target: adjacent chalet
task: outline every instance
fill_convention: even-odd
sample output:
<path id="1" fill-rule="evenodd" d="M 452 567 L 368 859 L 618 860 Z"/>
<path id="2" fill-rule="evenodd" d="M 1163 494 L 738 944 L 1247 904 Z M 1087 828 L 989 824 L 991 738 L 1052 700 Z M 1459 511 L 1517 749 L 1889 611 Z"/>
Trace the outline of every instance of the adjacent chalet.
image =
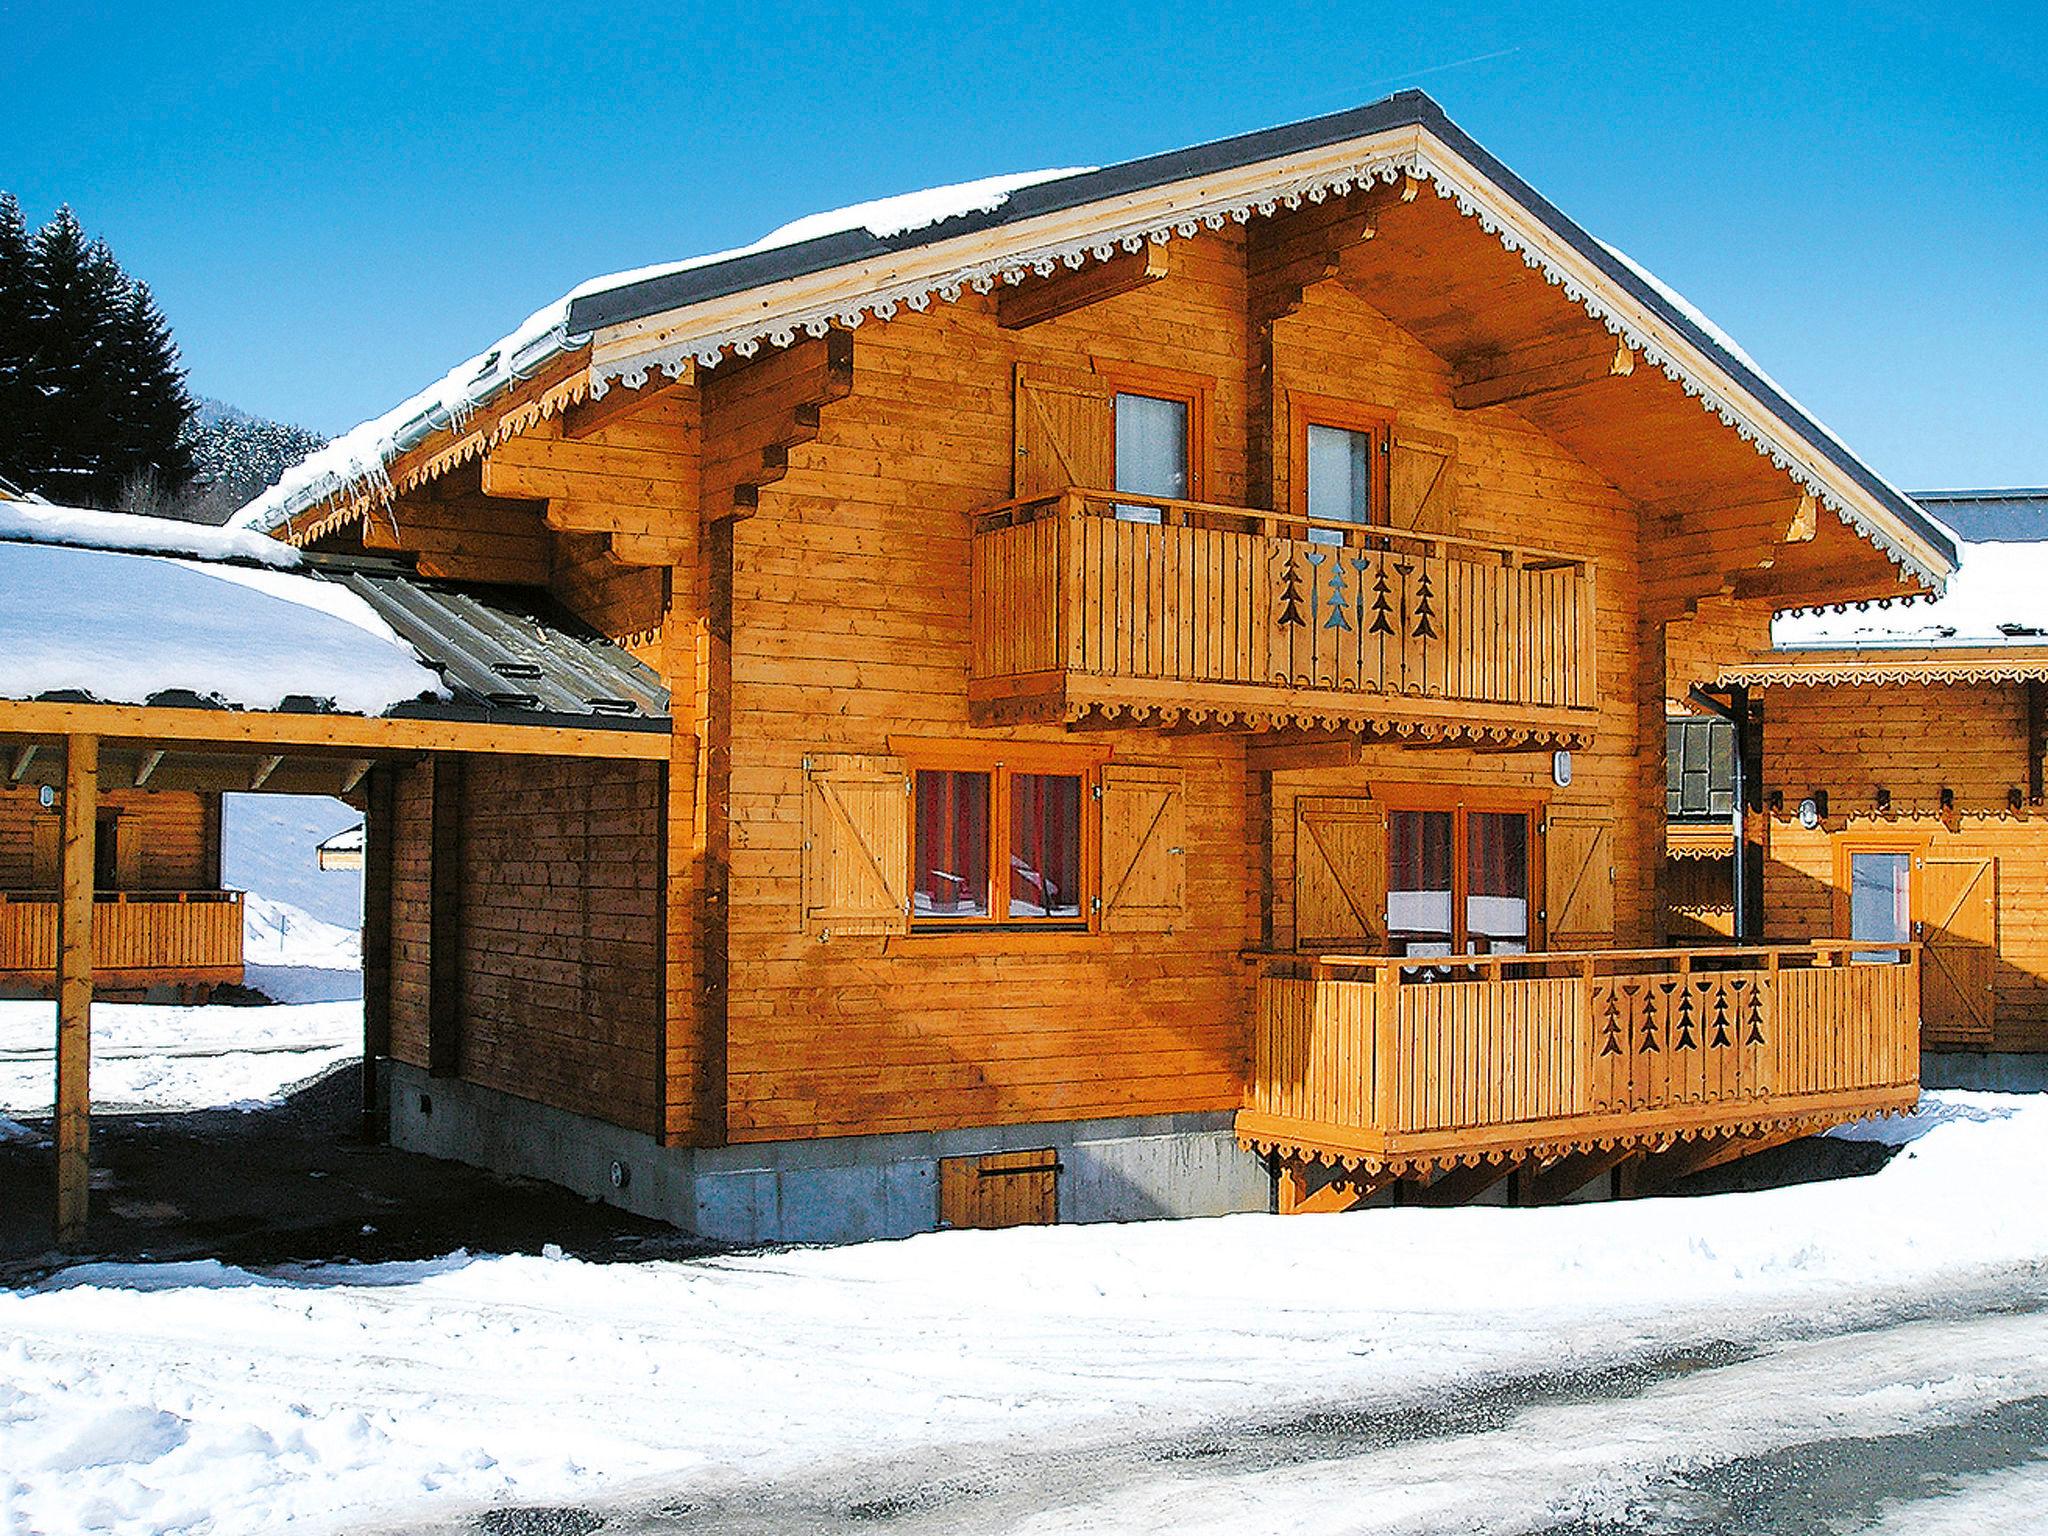
<path id="1" fill-rule="evenodd" d="M 1927 492 L 1915 498 L 1965 538 L 1961 570 L 1939 602 L 1839 607 L 1779 618 L 1769 650 L 1721 669 L 1721 679 L 1752 698 L 1749 757 L 1762 765 L 1746 819 L 1765 930 L 1775 939 L 1839 938 L 1920 948 L 1923 1042 L 1930 1051 L 2048 1051 L 2048 821 L 2044 821 L 2043 751 L 2048 735 L 2048 490 Z M 1733 842 L 1726 808 L 1719 817 L 1722 851 Z"/>
<path id="2" fill-rule="evenodd" d="M 1911 1105 L 1918 1091 L 1917 947 L 1891 934 L 1862 947 L 1820 925 L 1799 945 L 1664 947 L 1667 714 L 1752 651 L 1776 610 L 1938 593 L 1956 561 L 1955 544 L 1675 295 L 1564 216 L 1414 92 L 1355 111 L 1109 168 L 975 183 L 808 219 L 746 249 L 588 283 L 425 392 L 313 456 L 241 515 L 322 563 L 374 562 L 439 603 L 556 611 L 644 667 L 666 702 L 659 751 L 554 757 L 510 724 L 363 754 L 368 1042 L 380 1125 L 401 1145 L 552 1179 L 720 1238 L 847 1238 L 957 1225 L 1346 1206 L 1395 1186 L 1418 1200 L 1561 1196 L 1626 1167 L 1638 1187 L 1834 1122 Z M 508 638 L 502 708 L 545 708 Z"/>

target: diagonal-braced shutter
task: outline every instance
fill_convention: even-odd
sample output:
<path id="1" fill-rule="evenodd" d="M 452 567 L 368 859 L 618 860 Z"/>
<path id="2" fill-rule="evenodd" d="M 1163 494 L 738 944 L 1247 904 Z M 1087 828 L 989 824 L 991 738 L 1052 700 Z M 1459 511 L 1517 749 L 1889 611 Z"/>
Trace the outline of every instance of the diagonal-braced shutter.
<path id="1" fill-rule="evenodd" d="M 1015 493 L 1018 497 L 1038 496 L 1070 488 L 1109 489 L 1114 482 L 1114 406 L 1112 393 L 1098 377 L 1082 371 L 1020 364 L 1016 370 Z"/>
<path id="2" fill-rule="evenodd" d="M 1389 448 L 1389 493 L 1388 525 L 1394 529 L 1431 533 L 1455 532 L 1454 496 L 1457 438 L 1396 423 Z"/>
<path id="3" fill-rule="evenodd" d="M 1387 851 L 1385 811 L 1380 804 L 1364 797 L 1304 797 L 1295 802 L 1294 897 L 1296 948 L 1303 951 L 1374 951 L 1384 946 L 1387 902 Z"/>
<path id="4" fill-rule="evenodd" d="M 1544 847 L 1546 946 L 1555 949 L 1593 947 L 1611 941 L 1614 923 L 1614 824 L 1612 818 L 1573 810 L 1554 810 L 1546 819 Z"/>
<path id="5" fill-rule="evenodd" d="M 804 930 L 845 934 L 893 934 L 907 931 L 909 906 L 909 781 L 901 762 L 887 757 L 836 756 L 810 759 L 806 772 L 802 896 Z"/>
<path id="6" fill-rule="evenodd" d="M 1185 802 L 1183 776 L 1178 769 L 1137 765 L 1106 765 L 1101 771 L 1101 849 L 1100 926 L 1105 931 L 1164 932 L 1180 924 L 1184 906 L 1185 864 Z"/>

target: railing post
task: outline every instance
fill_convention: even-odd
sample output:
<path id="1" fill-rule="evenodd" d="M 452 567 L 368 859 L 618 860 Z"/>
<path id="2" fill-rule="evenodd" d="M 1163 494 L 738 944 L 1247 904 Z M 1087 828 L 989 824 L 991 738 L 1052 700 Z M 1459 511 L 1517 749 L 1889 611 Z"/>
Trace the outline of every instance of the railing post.
<path id="1" fill-rule="evenodd" d="M 1399 967 L 1397 961 L 1382 962 L 1374 979 L 1374 1038 L 1373 1043 L 1374 1117 L 1380 1129 L 1389 1132 L 1405 1128 L 1406 1116 L 1399 1111 L 1398 1073 L 1400 1064 L 1398 1049 Z"/>

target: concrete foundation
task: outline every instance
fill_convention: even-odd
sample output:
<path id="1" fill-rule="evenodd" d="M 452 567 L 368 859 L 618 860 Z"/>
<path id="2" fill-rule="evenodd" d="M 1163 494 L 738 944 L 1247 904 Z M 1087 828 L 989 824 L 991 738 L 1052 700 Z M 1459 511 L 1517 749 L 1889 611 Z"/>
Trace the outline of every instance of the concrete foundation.
<path id="1" fill-rule="evenodd" d="M 1237 1147 L 1228 1113 L 1130 1118 L 698 1148 L 662 1147 L 650 1136 L 397 1063 L 380 1063 L 391 1143 L 405 1150 L 556 1184 L 704 1237 L 731 1242 L 844 1242 L 912 1235 L 938 1226 L 938 1161 L 942 1158 L 1048 1147 L 1058 1153 L 1057 1212 L 1061 1222 L 1125 1221 L 1271 1210 L 1274 1191 L 1265 1161 Z"/>
<path id="2" fill-rule="evenodd" d="M 2048 1092 L 2048 1053 L 1922 1053 L 1921 1078 L 1924 1087 L 2000 1092 Z"/>

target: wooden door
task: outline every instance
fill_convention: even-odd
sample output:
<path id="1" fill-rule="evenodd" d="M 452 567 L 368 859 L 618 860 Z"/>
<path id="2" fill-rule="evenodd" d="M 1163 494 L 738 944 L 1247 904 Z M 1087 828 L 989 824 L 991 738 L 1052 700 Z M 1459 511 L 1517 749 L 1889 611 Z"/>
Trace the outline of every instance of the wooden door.
<path id="1" fill-rule="evenodd" d="M 1385 807 L 1366 797 L 1304 797 L 1296 801 L 1294 852 L 1294 925 L 1297 951 L 1374 953 L 1385 947 L 1387 890 L 1387 848 Z"/>
<path id="2" fill-rule="evenodd" d="M 939 1165 L 941 1226 L 959 1228 L 997 1228 L 1034 1224 L 1054 1224 L 1057 1220 L 1057 1179 L 1059 1164 L 1053 1149 L 1036 1150 L 941 1159 Z"/>
<path id="3" fill-rule="evenodd" d="M 1457 449 L 1456 438 L 1397 423 L 1393 430 L 1389 453 L 1387 522 L 1392 528 L 1427 533 L 1454 532 L 1454 489 Z"/>
<path id="4" fill-rule="evenodd" d="M 1113 394 L 1103 380 L 1080 371 L 1020 365 L 1016 371 L 1014 493 L 1022 499 L 1071 488 L 1108 489 L 1113 484 L 1115 439 Z"/>
<path id="5" fill-rule="evenodd" d="M 1997 918 L 1997 863 L 1993 857 L 1920 858 L 1917 864 L 1912 895 L 1917 936 L 1922 942 L 1922 1019 L 1924 1031 L 1942 1043 L 1989 1044 L 1995 1017 L 1995 967 L 1998 945 Z"/>

